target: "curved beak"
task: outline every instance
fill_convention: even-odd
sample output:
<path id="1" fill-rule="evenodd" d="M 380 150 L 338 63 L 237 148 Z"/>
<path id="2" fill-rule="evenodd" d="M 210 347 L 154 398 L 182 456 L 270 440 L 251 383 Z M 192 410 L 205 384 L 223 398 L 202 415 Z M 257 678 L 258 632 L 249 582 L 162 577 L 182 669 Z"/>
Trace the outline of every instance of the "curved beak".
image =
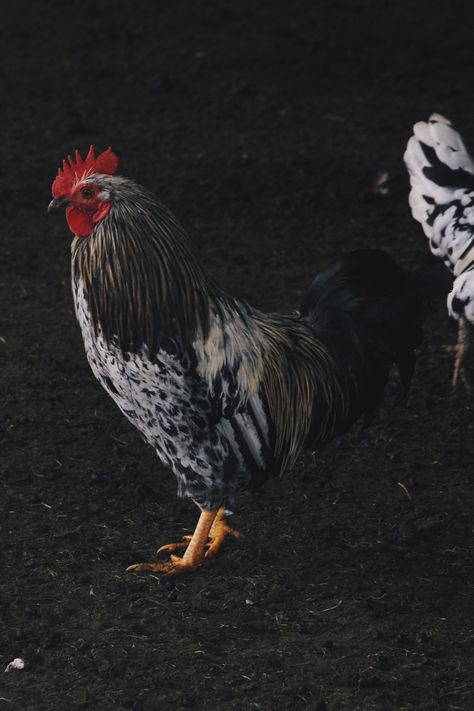
<path id="1" fill-rule="evenodd" d="M 56 209 L 65 208 L 70 204 L 66 199 L 60 198 L 54 198 L 49 204 L 47 210 L 48 213 Z"/>

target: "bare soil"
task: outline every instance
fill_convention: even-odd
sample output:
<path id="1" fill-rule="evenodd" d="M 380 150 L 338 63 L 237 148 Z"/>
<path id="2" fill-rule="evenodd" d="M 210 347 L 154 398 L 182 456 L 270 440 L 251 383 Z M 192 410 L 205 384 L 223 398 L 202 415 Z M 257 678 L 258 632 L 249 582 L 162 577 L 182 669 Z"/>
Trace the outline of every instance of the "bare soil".
<path id="1" fill-rule="evenodd" d="M 373 427 L 354 430 L 319 453 L 306 455 L 291 474 L 267 487 L 259 496 L 242 495 L 232 523 L 245 534 L 196 574 L 171 582 L 125 572 L 127 564 L 154 559 L 156 548 L 192 530 L 198 513 L 192 503 L 176 499 L 175 482 L 95 382 L 86 362 L 69 289 L 69 237 L 63 219 L 45 215 L 58 162 L 74 148 L 113 146 L 122 158 L 122 171 L 153 190 L 180 216 L 212 274 L 238 295 L 267 310 L 289 311 L 315 272 L 346 251 L 363 246 L 383 247 L 410 269 L 431 264 L 425 237 L 410 216 L 402 155 L 413 123 L 436 110 L 452 117 L 474 143 L 473 4 L 452 2 L 437 10 L 434 3 L 326 0 L 144 3 L 134 2 L 29 3 L 19 0 L 1 9 L 1 87 L 0 422 L 1 451 L 0 708 L 9 711 L 60 711 L 72 709 L 238 711 L 470 711 L 474 708 L 473 535 L 473 399 L 464 391 L 453 397 L 450 391 L 452 356 L 442 348 L 456 339 L 443 304 L 430 316 L 408 404 L 397 407 L 395 382 Z M 390 173 L 387 196 L 372 189 L 380 170 Z M 25 659 L 24 670 L 2 671 L 15 656 Z"/>

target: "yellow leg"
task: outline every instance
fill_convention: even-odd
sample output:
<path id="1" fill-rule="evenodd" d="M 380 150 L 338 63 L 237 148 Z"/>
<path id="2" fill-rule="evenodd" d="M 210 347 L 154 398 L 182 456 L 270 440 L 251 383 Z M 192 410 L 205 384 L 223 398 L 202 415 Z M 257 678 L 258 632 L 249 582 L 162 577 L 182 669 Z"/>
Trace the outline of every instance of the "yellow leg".
<path id="1" fill-rule="evenodd" d="M 237 538 L 241 536 L 240 532 L 230 527 L 224 518 L 225 514 L 225 510 L 222 506 L 217 512 L 208 535 L 207 550 L 205 554 L 205 558 L 209 558 L 214 556 L 220 548 L 223 542 L 227 536 L 231 536 Z M 161 546 L 157 552 L 164 552 L 162 551 L 173 552 L 179 550 L 186 550 L 190 544 L 192 536 L 187 535 L 182 537 L 182 541 Z"/>
<path id="2" fill-rule="evenodd" d="M 205 554 L 205 558 L 211 558 L 217 553 L 226 537 L 229 535 L 235 538 L 242 536 L 240 532 L 230 527 L 224 518 L 225 510 L 222 506 L 218 511 L 215 518 L 209 533 L 210 542 L 208 544 L 208 548 Z"/>
<path id="3" fill-rule="evenodd" d="M 233 538 L 239 538 L 240 532 L 230 527 L 224 517 L 225 513 L 225 509 L 222 505 L 217 513 L 211 527 L 206 545 L 207 549 L 205 557 L 210 558 L 216 554 L 227 536 L 233 536 Z M 193 536 L 183 536 L 182 540 L 177 543 L 168 543 L 157 550 L 157 554 L 166 551 L 169 553 L 174 553 L 174 551 L 186 550 L 191 542 Z"/>
<path id="4" fill-rule="evenodd" d="M 455 353 L 455 357 L 452 380 L 452 385 L 453 389 L 457 389 L 460 381 L 469 393 L 472 388 L 471 382 L 468 374 L 466 365 L 472 345 L 472 328 L 462 316 L 459 320 L 458 339 L 457 344 L 447 349 Z"/>
<path id="5" fill-rule="evenodd" d="M 126 570 L 139 571 L 149 571 L 172 575 L 195 570 L 198 565 L 216 554 L 227 536 L 238 538 L 241 534 L 228 525 L 224 518 L 225 510 L 222 506 L 218 511 L 202 512 L 195 530 L 192 536 L 184 536 L 181 542 L 168 544 L 161 547 L 158 552 L 166 551 L 171 552 L 186 549 L 183 558 L 171 554 L 169 563 L 141 563 L 130 566 Z"/>

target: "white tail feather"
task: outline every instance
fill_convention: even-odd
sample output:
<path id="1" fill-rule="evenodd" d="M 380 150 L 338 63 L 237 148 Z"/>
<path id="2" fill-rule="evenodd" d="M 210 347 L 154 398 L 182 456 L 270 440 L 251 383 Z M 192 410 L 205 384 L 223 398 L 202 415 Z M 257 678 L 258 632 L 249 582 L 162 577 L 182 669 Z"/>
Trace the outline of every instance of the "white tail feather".
<path id="1" fill-rule="evenodd" d="M 419 122 L 414 125 L 413 136 L 409 139 L 404 158 L 410 176 L 411 190 L 409 197 L 409 204 L 414 218 L 422 224 L 424 232 L 430 241 L 430 248 L 434 255 L 441 258 L 457 278 L 454 283 L 453 290 L 448 298 L 448 308 L 451 315 L 456 318 L 463 314 L 470 321 L 474 321 L 474 161 L 468 152 L 460 135 L 453 127 L 449 120 L 439 114 L 432 114 L 427 122 Z"/>

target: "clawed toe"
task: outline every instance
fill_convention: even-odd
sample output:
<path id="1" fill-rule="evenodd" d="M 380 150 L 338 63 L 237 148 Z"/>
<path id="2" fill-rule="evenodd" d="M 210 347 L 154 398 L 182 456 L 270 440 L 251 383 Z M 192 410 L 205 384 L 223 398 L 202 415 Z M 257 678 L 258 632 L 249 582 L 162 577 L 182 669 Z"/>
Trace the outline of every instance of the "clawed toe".
<path id="1" fill-rule="evenodd" d="M 183 536 L 182 541 L 174 543 L 166 544 L 160 547 L 157 551 L 157 553 L 164 552 L 164 551 L 169 552 L 173 552 L 179 550 L 185 550 L 187 549 L 192 538 L 193 537 L 189 535 L 185 535 L 187 536 Z"/>
<path id="2" fill-rule="evenodd" d="M 178 556 L 171 555 L 168 563 L 140 563 L 129 566 L 126 570 L 133 572 L 152 572 L 160 574 L 166 577 L 192 571 L 194 571 L 200 562 L 186 561 Z"/>

